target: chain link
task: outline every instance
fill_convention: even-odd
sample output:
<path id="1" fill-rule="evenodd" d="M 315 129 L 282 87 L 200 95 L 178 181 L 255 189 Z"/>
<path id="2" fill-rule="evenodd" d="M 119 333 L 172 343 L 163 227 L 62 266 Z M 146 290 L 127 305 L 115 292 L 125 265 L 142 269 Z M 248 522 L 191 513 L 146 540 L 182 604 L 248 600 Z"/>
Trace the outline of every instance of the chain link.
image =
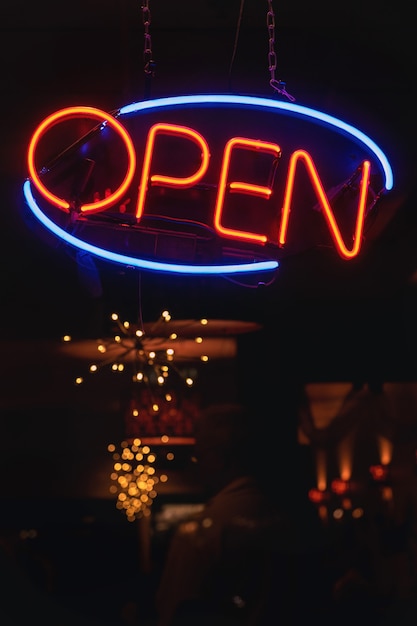
<path id="1" fill-rule="evenodd" d="M 286 91 L 286 86 L 285 82 L 276 79 L 275 74 L 277 66 L 277 59 L 275 49 L 275 16 L 272 4 L 272 0 L 268 0 L 267 22 L 269 50 L 268 51 L 268 67 L 270 74 L 270 86 L 277 92 L 286 97 L 291 101 L 294 102 L 295 98 Z"/>
<path id="2" fill-rule="evenodd" d="M 144 70 L 145 74 L 154 76 L 155 66 L 154 62 L 152 58 L 152 42 L 150 33 L 151 15 L 149 4 L 149 0 L 144 0 L 142 7 L 142 14 L 144 30 L 144 50 L 143 54 L 144 62 Z"/>

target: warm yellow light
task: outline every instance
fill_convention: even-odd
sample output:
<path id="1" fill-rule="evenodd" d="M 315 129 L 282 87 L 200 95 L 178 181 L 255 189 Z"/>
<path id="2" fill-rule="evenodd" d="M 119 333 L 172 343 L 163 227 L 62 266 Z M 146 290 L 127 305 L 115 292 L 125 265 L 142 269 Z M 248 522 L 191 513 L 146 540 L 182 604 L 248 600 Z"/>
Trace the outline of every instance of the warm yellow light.
<path id="1" fill-rule="evenodd" d="M 186 371 L 174 366 L 175 350 L 171 347 L 167 349 L 167 340 L 163 338 L 167 336 L 172 340 L 179 338 L 177 332 L 163 333 L 162 339 L 158 332 L 162 320 L 169 322 L 172 318 L 168 311 L 164 309 L 159 319 L 159 323 L 151 327 L 150 337 L 146 337 L 143 343 L 135 340 L 135 337 L 143 337 L 146 333 L 142 330 L 138 329 L 128 321 L 121 322 L 118 313 L 112 313 L 111 319 L 116 322 L 116 331 L 109 341 L 98 340 L 97 349 L 102 355 L 106 352 L 117 356 L 88 365 L 90 373 L 103 371 L 104 367 L 116 373 L 126 372 L 128 361 L 133 363 L 133 371 L 129 371 L 129 379 L 131 383 L 144 382 L 154 388 L 148 397 L 153 397 L 152 404 L 147 401 L 144 413 L 137 408 L 131 409 L 131 417 L 138 420 L 147 413 L 149 417 L 159 413 L 166 408 L 166 403 L 172 402 L 173 397 L 169 391 L 165 392 L 164 387 L 168 388 L 174 385 L 173 379 L 178 377 L 181 383 L 191 388 L 196 383 L 191 376 L 186 376 Z M 209 360 L 208 354 L 196 355 L 192 360 L 199 360 L 203 363 Z M 194 338 L 196 344 L 203 344 L 204 336 L 198 336 Z M 75 381 L 79 385 L 85 381 L 80 375 Z M 207 318 L 202 318 L 199 322 L 203 325 L 209 324 Z M 162 341 L 161 348 L 157 347 Z M 113 353 L 109 352 L 112 347 Z M 149 349 L 150 345 L 154 349 Z"/>
<path id="2" fill-rule="evenodd" d="M 161 474 L 160 477 L 160 481 L 163 482 L 167 482 L 168 480 L 168 476 L 165 474 Z"/>
<path id="3" fill-rule="evenodd" d="M 320 505 L 318 508 L 318 513 L 319 517 L 323 522 L 327 522 L 328 518 L 328 511 L 326 506 L 324 505 Z"/>
<path id="4" fill-rule="evenodd" d="M 65 342 L 70 342 L 71 340 L 71 336 L 69 335 L 64 335 L 62 339 Z"/>
<path id="5" fill-rule="evenodd" d="M 121 441 L 122 455 L 122 459 L 132 459 L 136 456 L 133 454 L 137 451 L 136 458 L 142 458 L 146 453 L 149 465 L 138 464 L 135 469 L 127 462 L 114 464 L 114 470 L 111 475 L 111 480 L 118 482 L 110 488 L 110 493 L 117 493 L 117 500 L 116 507 L 120 510 L 124 511 L 129 521 L 142 517 L 152 504 L 157 494 L 154 488 L 157 479 L 150 478 L 156 471 L 151 465 L 157 458 L 151 451 L 149 446 L 137 447 L 141 445 L 141 440 L 136 437 L 131 445 L 126 441 Z M 108 449 L 114 449 L 114 444 L 109 444 Z"/>
<path id="6" fill-rule="evenodd" d="M 391 487 L 389 486 L 384 486 L 382 490 L 381 489 L 381 494 L 382 500 L 386 502 L 390 502 L 393 498 L 393 491 Z"/>
<path id="7" fill-rule="evenodd" d="M 341 520 L 344 514 L 344 513 L 343 509 L 339 508 L 338 508 L 333 511 L 333 515 L 334 519 Z"/>
<path id="8" fill-rule="evenodd" d="M 383 465 L 389 465 L 392 459 L 393 445 L 391 441 L 383 436 L 379 435 L 377 439 L 379 452 L 380 462 Z"/>
<path id="9" fill-rule="evenodd" d="M 316 464 L 317 484 L 317 488 L 321 491 L 325 491 L 327 488 L 327 465 L 326 454 L 324 450 L 316 450 Z"/>

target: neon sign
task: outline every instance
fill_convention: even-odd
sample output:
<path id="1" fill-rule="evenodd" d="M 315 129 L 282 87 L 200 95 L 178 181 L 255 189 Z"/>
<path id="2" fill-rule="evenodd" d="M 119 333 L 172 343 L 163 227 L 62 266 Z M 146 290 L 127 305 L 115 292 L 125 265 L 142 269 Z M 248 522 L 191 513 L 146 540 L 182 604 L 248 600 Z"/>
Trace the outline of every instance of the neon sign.
<path id="1" fill-rule="evenodd" d="M 71 245 L 110 261 L 144 269 L 193 274 L 224 274 L 273 271 L 285 254 L 303 246 L 322 244 L 324 223 L 325 245 L 331 244 L 343 259 L 352 259 L 360 253 L 366 217 L 382 194 L 393 188 L 393 175 L 389 161 L 378 145 L 360 130 L 332 116 L 292 103 L 247 96 L 215 95 L 196 95 L 157 99 L 127 105 L 113 115 L 92 107 L 68 107 L 49 116 L 38 126 L 29 143 L 27 160 L 29 177 L 23 185 L 27 205 L 44 227 Z M 56 154 L 56 144 L 69 121 L 83 126 L 83 133 Z M 86 119 L 94 122 L 85 132 Z M 45 162 L 39 167 L 40 153 Z"/>

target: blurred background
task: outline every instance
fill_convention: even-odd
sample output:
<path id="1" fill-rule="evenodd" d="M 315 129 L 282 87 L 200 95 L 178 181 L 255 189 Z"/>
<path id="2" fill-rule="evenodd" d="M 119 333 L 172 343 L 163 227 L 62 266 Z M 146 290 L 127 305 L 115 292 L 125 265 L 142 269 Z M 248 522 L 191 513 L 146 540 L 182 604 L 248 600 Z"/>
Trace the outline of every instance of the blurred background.
<path id="1" fill-rule="evenodd" d="M 10 2 L 0 8 L 3 69 L 1 176 L 3 231 L 0 280 L 1 414 L 2 538 L 27 582 L 79 618 L 111 625 L 143 623 L 152 614 L 147 605 L 171 529 L 178 519 L 203 503 L 193 466 L 193 417 L 204 403 L 245 398 L 254 405 L 254 450 L 262 449 L 275 482 L 274 498 L 290 498 L 295 493 L 305 496 L 321 523 L 332 533 L 349 532 L 369 514 L 389 521 L 389 528 L 375 551 L 388 557 L 384 564 L 390 573 L 379 588 L 395 599 L 414 585 L 415 477 L 417 438 L 416 330 L 417 282 L 415 73 L 417 68 L 410 6 L 402 0 L 393 7 L 371 1 L 345 4 L 206 0 L 176 3 L 163 0 L 74 1 L 63 5 L 44 0 L 40 3 Z M 277 74 L 297 103 L 319 109 L 359 127 L 381 145 L 392 161 L 396 184 L 387 201 L 376 207 L 361 255 L 348 263 L 321 246 L 287 258 L 270 284 L 250 285 L 222 277 L 173 277 L 97 262 L 98 281 L 81 268 L 72 249 L 35 231 L 22 195 L 28 142 L 37 125 L 50 113 L 70 105 L 94 106 L 109 111 L 145 98 L 196 93 L 235 93 L 277 97 L 270 85 L 269 52 L 272 41 L 266 13 L 273 8 Z M 169 327 L 182 338 L 174 403 L 167 414 L 159 407 L 152 427 L 144 425 L 151 401 L 133 389 L 126 356 L 122 370 L 113 335 L 119 328 L 111 316 L 116 311 L 120 321 L 146 325 L 148 336 L 163 345 L 158 321 L 165 310 L 170 313 Z M 154 496 L 143 517 L 116 507 L 120 486 L 113 465 L 130 445 L 147 446 L 156 454 Z M 111 351 L 109 365 L 90 375 L 100 341 Z M 392 573 L 398 554 L 408 562 L 404 585 Z M 144 71 L 151 55 L 152 73 Z M 125 339 L 131 348 L 133 339 L 127 331 Z M 142 606 L 141 617 L 133 609 Z"/>

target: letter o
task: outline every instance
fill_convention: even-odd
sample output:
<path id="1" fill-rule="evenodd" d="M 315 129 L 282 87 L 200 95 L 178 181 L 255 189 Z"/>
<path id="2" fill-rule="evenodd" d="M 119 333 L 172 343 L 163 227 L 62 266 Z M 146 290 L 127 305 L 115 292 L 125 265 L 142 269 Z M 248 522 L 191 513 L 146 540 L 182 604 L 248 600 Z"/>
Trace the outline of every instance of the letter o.
<path id="1" fill-rule="evenodd" d="M 119 134 L 125 145 L 128 155 L 128 168 L 124 179 L 118 189 L 102 200 L 95 202 L 81 205 L 80 210 L 84 213 L 93 213 L 101 211 L 115 204 L 123 195 L 133 179 L 136 166 L 136 155 L 132 140 L 129 134 L 122 124 L 111 115 L 97 108 L 84 106 L 78 106 L 62 109 L 50 115 L 38 126 L 31 139 L 28 150 L 27 160 L 29 173 L 33 183 L 40 193 L 53 205 L 66 212 L 70 213 L 70 202 L 53 194 L 41 181 L 35 166 L 35 152 L 41 138 L 48 129 L 64 119 L 85 118 L 97 119 L 101 122 L 105 122 Z"/>

